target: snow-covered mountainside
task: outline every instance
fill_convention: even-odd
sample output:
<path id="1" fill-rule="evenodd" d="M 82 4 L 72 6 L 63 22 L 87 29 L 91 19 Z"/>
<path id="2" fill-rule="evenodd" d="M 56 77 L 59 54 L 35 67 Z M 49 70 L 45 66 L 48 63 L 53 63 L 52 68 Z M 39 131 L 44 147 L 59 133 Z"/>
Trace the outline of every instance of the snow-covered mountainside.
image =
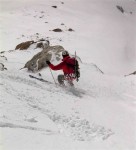
<path id="1" fill-rule="evenodd" d="M 64 0 L 60 1 L 56 0 L 0 0 L 0 150 L 91 150 L 136 150 L 136 75 L 123 76 L 127 74 L 136 71 L 136 4 L 135 0 L 72 0 Z M 26 51 L 14 50 L 16 45 L 22 42 L 33 40 L 36 41 L 42 38 L 49 40 L 51 45 L 61 45 L 72 54 L 76 53 L 81 58 L 80 67 L 81 75 L 79 82 L 75 82 L 75 88 L 69 87 L 63 88 L 55 84 L 49 68 L 42 69 L 40 72 L 35 73 L 29 72 L 25 69 L 20 70 L 25 64 L 29 60 L 36 54 L 41 51 L 41 48 L 35 48 L 31 45 Z M 30 74 L 48 81 L 47 83 L 29 77 Z M 63 73 L 60 71 L 52 71 L 56 81 L 58 74 Z M 63 32 L 53 32 L 55 28 L 60 28 Z"/>

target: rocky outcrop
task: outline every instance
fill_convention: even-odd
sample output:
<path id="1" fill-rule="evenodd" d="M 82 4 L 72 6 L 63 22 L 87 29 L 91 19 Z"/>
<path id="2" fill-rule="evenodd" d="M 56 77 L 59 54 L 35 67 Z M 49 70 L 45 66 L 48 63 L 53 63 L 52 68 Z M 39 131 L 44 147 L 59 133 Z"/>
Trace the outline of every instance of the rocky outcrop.
<path id="1" fill-rule="evenodd" d="M 58 61 L 61 59 L 61 52 L 65 49 L 61 46 L 57 45 L 58 46 L 49 46 L 45 48 L 40 52 L 34 56 L 33 57 L 33 58 L 26 63 L 24 67 L 25 68 L 29 68 L 27 69 L 33 72 L 35 72 L 42 69 L 42 68 L 47 67 L 46 60 L 49 60 L 49 62 L 52 58 L 52 60 L 54 59 Z"/>
<path id="2" fill-rule="evenodd" d="M 56 60 L 54 61 L 60 61 L 58 60 L 62 59 L 62 51 L 64 51 L 64 48 L 62 46 L 58 45 L 54 46 L 50 46 L 50 42 L 48 40 L 40 39 L 40 40 L 33 42 L 35 41 L 29 41 L 18 44 L 16 47 L 17 48 L 20 50 L 25 49 L 23 50 L 27 50 L 30 46 L 33 46 L 29 49 L 35 49 L 40 48 L 41 50 L 40 52 L 35 55 L 28 61 L 26 63 L 23 68 L 20 69 L 27 68 L 28 70 L 29 71 L 36 72 L 48 66 L 46 63 L 46 60 L 52 61 Z M 76 57 L 78 61 L 79 60 L 80 63 L 81 61 L 81 60 L 77 55 Z M 74 55 L 70 55 L 71 57 L 75 57 Z"/>
<path id="3" fill-rule="evenodd" d="M 29 41 L 21 43 L 16 46 L 15 50 L 19 49 L 20 50 L 27 50 L 30 46 L 31 45 L 35 42 L 33 41 Z"/>
<path id="4" fill-rule="evenodd" d="M 15 49 L 16 50 L 26 50 L 32 45 L 34 45 L 34 49 L 39 48 L 43 48 L 43 49 L 49 46 L 49 41 L 47 40 L 41 39 L 37 41 L 29 41 L 23 42 L 17 45 Z"/>

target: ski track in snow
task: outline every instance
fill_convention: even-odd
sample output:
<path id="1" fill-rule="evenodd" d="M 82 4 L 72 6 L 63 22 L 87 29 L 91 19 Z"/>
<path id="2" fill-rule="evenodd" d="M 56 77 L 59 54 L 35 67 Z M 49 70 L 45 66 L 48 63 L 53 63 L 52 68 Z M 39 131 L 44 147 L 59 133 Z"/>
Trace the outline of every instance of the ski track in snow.
<path id="1" fill-rule="evenodd" d="M 57 112 L 51 112 L 48 110 L 47 110 L 44 108 L 39 107 L 35 105 L 30 105 L 35 109 L 37 109 L 48 116 L 54 123 L 56 123 L 59 129 L 60 133 L 63 133 L 64 135 L 72 137 L 74 140 L 87 141 L 93 140 L 95 139 L 99 139 L 99 138 L 103 140 L 107 139 L 107 138 L 113 134 L 114 134 L 112 130 L 110 129 L 106 129 L 102 126 L 98 125 L 94 123 L 91 123 L 85 119 L 81 119 L 80 116 L 73 116 L 73 115 L 70 117 L 63 115 L 63 116 L 58 114 Z"/>
<path id="2" fill-rule="evenodd" d="M 10 128 L 21 128 L 30 130 L 41 131 L 47 131 L 45 130 L 40 128 L 30 127 L 32 126 L 27 126 L 19 125 L 11 123 L 0 122 L 0 127 L 7 128 L 5 127 Z"/>
<path id="3" fill-rule="evenodd" d="M 17 75 L 8 74 L 2 73 L 0 76 L 3 79 L 1 84 L 5 90 L 8 94 L 14 96 L 17 100 L 22 102 L 23 101 L 28 108 L 31 108 L 37 111 L 39 111 L 43 114 L 49 118 L 56 124 L 58 128 L 60 133 L 73 138 L 74 140 L 85 141 L 92 141 L 90 140 L 100 139 L 105 140 L 109 137 L 114 133 L 111 129 L 107 129 L 100 125 L 95 124 L 94 122 L 90 122 L 87 120 L 82 118 L 76 114 L 73 114 L 69 116 L 60 114 L 54 110 L 53 111 L 52 106 L 53 100 L 50 104 L 40 101 L 41 97 L 36 96 L 32 96 L 27 90 L 31 90 L 29 88 L 27 89 L 17 89 L 15 88 L 19 86 L 14 86 L 17 84 L 22 83 L 26 86 L 28 85 L 32 87 L 36 90 L 40 90 L 40 94 L 43 94 L 43 99 L 45 98 L 44 95 L 45 97 L 44 91 L 51 93 L 53 92 L 57 94 L 59 93 L 60 87 L 54 87 L 54 85 L 49 85 L 45 83 L 45 84 L 31 80 L 28 78 Z M 2 122 L 1 120 L 0 125 L 0 127 L 16 128 L 20 128 L 38 131 L 41 131 L 46 132 L 46 130 L 39 128 L 28 126 L 19 125 L 7 122 Z M 68 94 L 70 100 L 74 95 L 74 102 L 76 100 L 75 99 L 80 100 L 80 94 L 79 96 L 80 91 L 75 91 L 71 93 L 70 94 L 71 90 L 63 89 L 63 91 L 61 87 L 61 95 L 64 96 Z"/>

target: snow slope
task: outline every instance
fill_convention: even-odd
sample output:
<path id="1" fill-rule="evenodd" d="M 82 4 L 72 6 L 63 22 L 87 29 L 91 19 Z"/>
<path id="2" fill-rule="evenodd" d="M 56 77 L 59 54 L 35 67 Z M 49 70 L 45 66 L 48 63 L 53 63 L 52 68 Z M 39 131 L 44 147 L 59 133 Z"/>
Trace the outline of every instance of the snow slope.
<path id="1" fill-rule="evenodd" d="M 23 41 L 33 39 L 37 37 L 36 33 L 40 33 L 39 37 L 48 37 L 52 40 L 51 44 L 61 43 L 64 47 L 72 52 L 76 50 L 81 55 L 84 62 L 93 62 L 100 66 L 105 73 L 124 74 L 135 70 L 136 48 L 135 42 L 136 40 L 136 32 L 135 28 L 136 22 L 136 14 L 135 10 L 136 4 L 134 0 L 112 1 L 103 0 L 101 1 L 97 0 L 93 1 L 87 0 L 85 1 L 75 0 L 71 2 L 67 0 L 62 5 L 60 1 L 45 1 L 41 0 L 37 2 L 33 0 L 25 1 L 20 1 L 16 0 L 12 1 L 1 1 L 1 45 L 1 50 L 9 50 L 14 49 L 17 44 Z M 55 32 L 48 31 L 58 27 L 62 28 L 65 32 L 56 34 Z M 116 5 L 121 5 L 126 11 L 123 15 L 118 9 L 117 11 Z M 75 32 L 69 33 L 67 28 L 71 28 L 75 30 Z M 59 7 L 56 9 L 52 8 L 53 5 L 57 5 Z M 90 56 L 87 57 L 88 51 Z M 134 12 L 131 14 L 128 12 Z M 62 22 L 65 25 L 61 25 Z"/>
<path id="2" fill-rule="evenodd" d="M 136 32 L 135 28 L 136 18 L 136 2 L 133 0 L 128 1 L 126 0 L 121 1 L 107 0 L 87 0 L 83 1 L 79 0 L 67 0 L 63 1 L 47 0 L 41 0 L 37 1 L 31 0 L 24 1 L 14 0 L 0 0 L 0 20 L 1 24 L 0 29 L 0 51 L 7 51 L 3 54 L 8 60 L 1 57 L 0 61 L 9 70 L 0 72 L 0 150 L 61 150 L 88 150 L 92 149 L 107 150 L 132 150 L 136 149 L 136 96 L 136 81 L 135 76 L 124 77 L 123 75 L 135 71 L 136 45 Z M 21 42 L 28 40 L 34 40 L 44 38 L 49 39 L 52 45 L 62 45 L 74 55 L 75 50 L 81 58 L 83 63 L 80 63 L 81 73 L 81 77 L 78 83 L 75 82 L 75 89 L 68 87 L 64 88 L 55 85 L 51 76 L 49 68 L 44 69 L 40 72 L 43 78 L 53 83 L 47 83 L 43 83 L 37 80 L 29 78 L 29 74 L 33 74 L 25 70 L 19 70 L 34 55 L 38 53 L 42 49 L 34 49 L 31 47 L 26 51 L 14 51 L 15 46 Z M 115 6 L 120 5 L 126 10 L 123 15 Z M 62 29 L 63 33 L 56 33 L 51 30 L 58 27 Z M 95 64 L 100 67 L 105 74 L 101 74 L 93 64 Z M 52 72 L 56 80 L 60 72 Z M 69 32 L 68 28 L 72 28 L 75 32 Z M 56 9 L 50 6 L 57 5 Z M 38 76 L 38 72 L 33 75 Z M 130 11 L 134 12 L 131 15 Z"/>

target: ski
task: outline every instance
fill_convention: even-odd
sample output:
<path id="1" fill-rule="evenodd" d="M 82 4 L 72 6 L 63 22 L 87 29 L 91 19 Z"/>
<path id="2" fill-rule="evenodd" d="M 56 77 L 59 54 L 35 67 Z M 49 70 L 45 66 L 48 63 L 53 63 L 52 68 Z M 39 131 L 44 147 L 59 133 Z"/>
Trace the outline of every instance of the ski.
<path id="1" fill-rule="evenodd" d="M 32 75 L 29 75 L 30 78 L 33 78 L 38 80 L 42 82 L 44 82 L 49 84 L 53 84 L 53 83 L 49 81 L 42 78 L 39 78 Z"/>
<path id="2" fill-rule="evenodd" d="M 64 89 L 65 91 L 66 89 L 68 93 L 69 92 L 73 94 L 74 96 L 79 97 L 81 98 L 84 93 L 85 95 L 85 92 L 81 90 L 77 89 L 73 86 L 64 86 L 66 85 L 62 86 L 58 84 L 57 83 L 57 87 L 60 87 Z M 42 78 L 39 78 L 32 75 L 29 75 L 29 77 L 37 80 L 48 84 L 53 84 L 53 83 L 49 81 Z"/>

